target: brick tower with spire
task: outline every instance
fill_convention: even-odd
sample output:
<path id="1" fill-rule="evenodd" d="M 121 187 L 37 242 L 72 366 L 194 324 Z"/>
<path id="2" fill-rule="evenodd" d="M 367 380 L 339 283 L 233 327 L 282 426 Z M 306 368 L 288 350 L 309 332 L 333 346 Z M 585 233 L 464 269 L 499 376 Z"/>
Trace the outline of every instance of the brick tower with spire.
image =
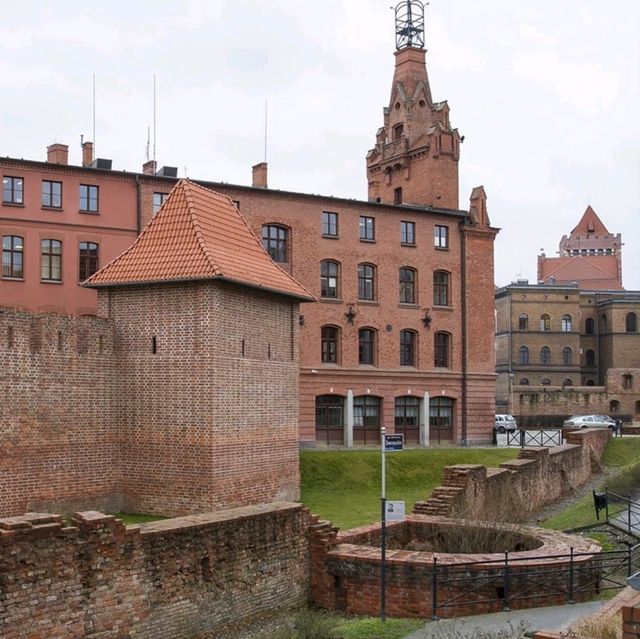
<path id="1" fill-rule="evenodd" d="M 461 140 L 457 130 L 449 123 L 449 107 L 446 101 L 433 102 L 425 61 L 424 34 L 424 6 L 419 0 L 405 0 L 396 6 L 396 36 L 395 67 L 389 104 L 384 110 L 384 126 L 377 131 L 375 147 L 367 153 L 368 200 L 391 204 L 412 204 L 452 209 L 458 209 L 458 166 Z"/>

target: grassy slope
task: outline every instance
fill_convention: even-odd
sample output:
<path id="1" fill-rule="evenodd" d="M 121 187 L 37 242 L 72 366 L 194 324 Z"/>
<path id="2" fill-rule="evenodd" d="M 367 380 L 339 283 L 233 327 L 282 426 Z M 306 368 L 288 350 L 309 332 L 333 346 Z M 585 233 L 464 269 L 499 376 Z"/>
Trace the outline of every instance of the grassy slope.
<path id="1" fill-rule="evenodd" d="M 344 529 L 375 522 L 380 520 L 380 492 L 381 456 L 379 451 L 367 450 L 320 450 L 316 451 L 301 451 L 300 457 L 301 479 L 301 501 L 315 513 Z M 480 464 L 495 467 L 502 462 L 516 457 L 519 449 L 473 449 L 457 448 L 451 449 L 409 450 L 387 454 L 387 499 L 406 501 L 406 512 L 410 511 L 416 501 L 426 499 L 434 487 L 440 485 L 443 467 L 456 464 Z"/>

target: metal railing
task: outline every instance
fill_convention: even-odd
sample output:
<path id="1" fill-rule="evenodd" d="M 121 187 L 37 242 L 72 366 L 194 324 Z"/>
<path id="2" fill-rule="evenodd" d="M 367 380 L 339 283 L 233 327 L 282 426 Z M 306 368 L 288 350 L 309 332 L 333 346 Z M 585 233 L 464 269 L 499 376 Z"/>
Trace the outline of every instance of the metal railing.
<path id="1" fill-rule="evenodd" d="M 528 446 L 545 447 L 561 446 L 563 442 L 562 430 L 558 429 L 536 430 L 523 430 L 507 431 L 507 446 L 517 446 L 524 447 Z"/>
<path id="2" fill-rule="evenodd" d="M 431 571 L 432 618 L 439 619 L 438 613 L 450 608 L 462 607 L 466 610 L 477 606 L 508 611 L 514 606 L 521 608 L 523 603 L 544 600 L 546 604 L 552 601 L 570 603 L 594 598 L 608 591 L 622 589 L 627 586 L 626 579 L 640 568 L 640 543 L 625 550 L 608 551 L 597 553 L 575 553 L 572 548 L 568 554 L 512 558 L 507 551 L 501 559 L 449 565 L 439 564 L 434 557 Z"/>
<path id="3" fill-rule="evenodd" d="M 606 498 L 604 503 L 607 523 L 636 537 L 640 537 L 640 502 L 632 500 L 631 495 L 624 496 L 605 489 L 605 494 Z"/>

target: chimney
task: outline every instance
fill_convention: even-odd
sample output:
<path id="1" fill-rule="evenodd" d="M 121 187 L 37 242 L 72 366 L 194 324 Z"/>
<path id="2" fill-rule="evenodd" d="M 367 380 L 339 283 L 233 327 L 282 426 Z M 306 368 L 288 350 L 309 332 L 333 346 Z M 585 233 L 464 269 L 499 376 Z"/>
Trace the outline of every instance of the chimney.
<path id="1" fill-rule="evenodd" d="M 82 163 L 83 167 L 88 167 L 92 166 L 93 162 L 93 142 L 82 142 Z"/>
<path id="2" fill-rule="evenodd" d="M 143 164 L 143 173 L 146 174 L 151 175 L 155 175 L 156 171 L 157 163 L 155 160 L 149 160 Z"/>
<path id="3" fill-rule="evenodd" d="M 57 143 L 47 146 L 47 162 L 49 163 L 67 165 L 68 163 L 68 145 Z"/>
<path id="4" fill-rule="evenodd" d="M 253 175 L 253 181 L 252 186 L 256 188 L 267 188 L 267 174 L 268 166 L 267 162 L 261 162 L 252 167 Z"/>

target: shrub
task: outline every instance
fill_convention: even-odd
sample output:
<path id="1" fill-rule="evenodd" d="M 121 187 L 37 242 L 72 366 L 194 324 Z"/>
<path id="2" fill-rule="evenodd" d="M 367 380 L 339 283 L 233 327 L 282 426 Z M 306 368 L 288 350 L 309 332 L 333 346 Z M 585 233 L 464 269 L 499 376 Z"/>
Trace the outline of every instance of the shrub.
<path id="1" fill-rule="evenodd" d="M 623 635 L 622 628 L 622 616 L 620 612 L 614 615 L 600 616 L 590 617 L 579 621 L 566 631 L 561 636 L 567 639 L 622 639 Z"/>

